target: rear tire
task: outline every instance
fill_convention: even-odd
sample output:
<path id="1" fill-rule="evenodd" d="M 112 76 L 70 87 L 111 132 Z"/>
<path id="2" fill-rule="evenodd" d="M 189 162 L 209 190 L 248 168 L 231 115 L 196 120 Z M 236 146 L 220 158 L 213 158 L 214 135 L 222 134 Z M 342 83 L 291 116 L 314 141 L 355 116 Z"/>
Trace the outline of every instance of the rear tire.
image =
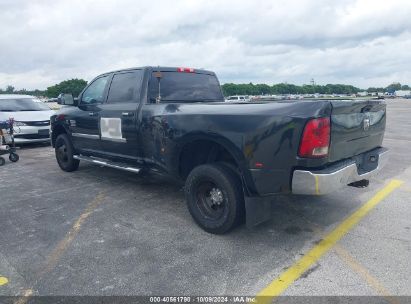
<path id="1" fill-rule="evenodd" d="M 72 144 L 67 134 L 61 134 L 57 136 L 55 144 L 55 151 L 56 159 L 60 168 L 64 171 L 71 172 L 77 170 L 79 166 L 80 161 L 73 158 L 74 154 L 74 149 Z"/>
<path id="2" fill-rule="evenodd" d="M 210 233 L 217 234 L 223 234 L 232 229 L 240 223 L 243 217 L 244 211 L 244 201 L 241 182 L 238 176 L 229 168 L 221 164 L 216 163 L 212 164 L 207 164 L 198 166 L 191 171 L 186 181 L 185 190 L 186 199 L 189 211 L 195 221 L 201 228 Z"/>
<path id="3" fill-rule="evenodd" d="M 5 164 L 5 159 L 2 157 L 0 157 L 0 166 L 6 165 Z"/>

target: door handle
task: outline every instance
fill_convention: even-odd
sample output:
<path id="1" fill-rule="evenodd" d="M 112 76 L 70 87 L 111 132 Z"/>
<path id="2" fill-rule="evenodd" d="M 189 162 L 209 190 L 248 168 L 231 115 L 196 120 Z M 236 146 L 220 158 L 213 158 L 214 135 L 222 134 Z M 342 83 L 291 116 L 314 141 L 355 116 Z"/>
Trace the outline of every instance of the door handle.
<path id="1" fill-rule="evenodd" d="M 97 116 L 98 113 L 96 112 L 89 112 L 89 116 Z"/>
<path id="2" fill-rule="evenodd" d="M 132 112 L 122 112 L 122 116 L 125 117 L 129 117 L 134 116 L 134 113 Z"/>

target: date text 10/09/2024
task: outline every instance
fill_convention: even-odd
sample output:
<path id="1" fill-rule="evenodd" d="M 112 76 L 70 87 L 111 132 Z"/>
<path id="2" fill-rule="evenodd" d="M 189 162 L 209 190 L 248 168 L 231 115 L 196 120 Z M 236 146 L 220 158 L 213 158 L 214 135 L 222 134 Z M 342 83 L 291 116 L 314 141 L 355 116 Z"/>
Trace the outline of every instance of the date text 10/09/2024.
<path id="1" fill-rule="evenodd" d="M 150 303 L 256 303 L 257 301 L 256 297 L 246 296 L 197 296 L 193 297 L 189 296 L 158 296 L 156 297 L 150 297 L 149 299 Z"/>

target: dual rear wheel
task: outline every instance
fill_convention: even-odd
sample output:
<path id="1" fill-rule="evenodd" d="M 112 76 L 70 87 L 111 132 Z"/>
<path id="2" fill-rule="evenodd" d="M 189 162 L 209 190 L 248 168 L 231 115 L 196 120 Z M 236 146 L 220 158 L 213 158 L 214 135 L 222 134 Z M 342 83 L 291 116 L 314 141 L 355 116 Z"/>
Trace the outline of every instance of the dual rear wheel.
<path id="1" fill-rule="evenodd" d="M 215 234 L 222 234 L 227 232 L 242 222 L 244 218 L 244 202 L 241 181 L 238 175 L 229 165 L 222 163 L 212 163 L 198 166 L 191 171 L 186 181 L 185 190 L 186 199 L 189 211 L 197 224 L 206 231 Z"/>

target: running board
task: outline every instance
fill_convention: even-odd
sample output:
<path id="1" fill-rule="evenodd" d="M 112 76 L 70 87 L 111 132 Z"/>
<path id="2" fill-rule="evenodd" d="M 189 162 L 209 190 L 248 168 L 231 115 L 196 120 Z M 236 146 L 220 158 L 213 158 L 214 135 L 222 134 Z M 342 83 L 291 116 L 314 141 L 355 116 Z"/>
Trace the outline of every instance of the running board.
<path id="1" fill-rule="evenodd" d="M 111 162 L 103 159 L 90 157 L 81 155 L 73 155 L 73 158 L 79 160 L 93 163 L 97 165 L 108 167 L 112 168 L 131 172 L 135 173 L 139 173 L 141 169 L 129 166 L 129 165 Z"/>

